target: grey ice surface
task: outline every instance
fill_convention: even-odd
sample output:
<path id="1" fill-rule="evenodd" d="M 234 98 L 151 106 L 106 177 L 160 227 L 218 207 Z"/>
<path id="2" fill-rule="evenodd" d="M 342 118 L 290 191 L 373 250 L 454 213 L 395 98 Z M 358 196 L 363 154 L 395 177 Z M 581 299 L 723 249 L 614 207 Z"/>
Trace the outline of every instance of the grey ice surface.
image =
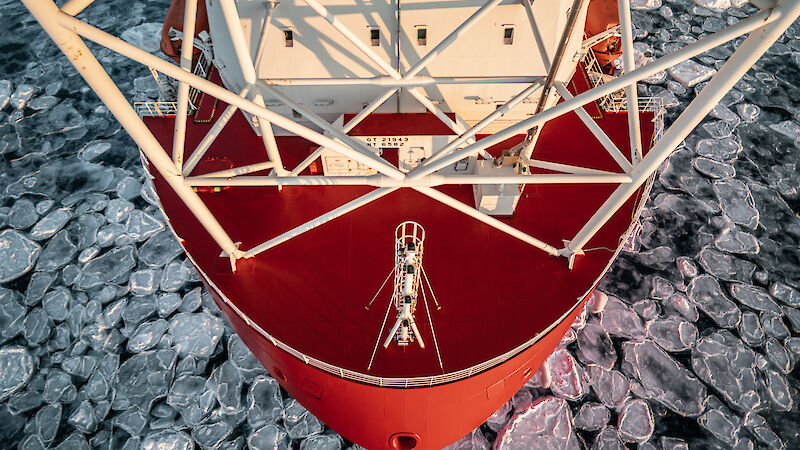
<path id="1" fill-rule="evenodd" d="M 157 207 L 158 199 L 142 169 L 135 145 L 17 0 L 0 0 L 5 33 L 0 38 L 0 297 L 0 448 L 119 449 L 355 449 L 280 389 L 216 309 Z M 623 252 L 598 287 L 609 296 L 596 295 L 558 348 L 525 386 L 484 424 L 453 445 L 451 449 L 530 448 L 644 449 L 648 450 L 800 448 L 797 362 L 800 352 L 800 30 L 796 23 L 721 101 L 658 172 L 631 251 Z M 633 0 L 637 65 L 671 52 L 756 11 L 743 0 Z M 115 0 L 93 4 L 79 17 L 152 53 L 159 53 L 160 28 L 169 0 Z M 672 122 L 742 40 L 737 39 L 640 82 L 640 94 L 659 97 L 667 107 L 666 123 Z M 103 49 L 91 47 L 124 93 L 136 101 L 155 99 L 159 92 L 147 69 Z"/>

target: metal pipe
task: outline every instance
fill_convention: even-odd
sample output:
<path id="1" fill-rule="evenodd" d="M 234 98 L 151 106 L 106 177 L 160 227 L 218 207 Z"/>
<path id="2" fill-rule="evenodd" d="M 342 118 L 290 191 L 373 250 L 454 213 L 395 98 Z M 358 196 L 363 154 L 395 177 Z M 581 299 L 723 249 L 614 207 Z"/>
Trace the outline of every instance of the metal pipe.
<path id="1" fill-rule="evenodd" d="M 415 99 L 438 118 L 453 131 L 459 135 L 465 132 L 465 128 L 451 119 L 427 97 L 425 93 L 421 92 L 419 88 L 412 88 L 407 90 Z"/>
<path id="2" fill-rule="evenodd" d="M 96 28 L 70 16 L 59 12 L 56 20 L 64 27 L 114 51 L 155 69 L 160 72 L 173 78 L 189 82 L 193 87 L 226 103 L 236 105 L 241 109 L 259 117 L 263 117 L 275 125 L 318 144 L 332 149 L 382 173 L 398 169 L 373 157 L 368 157 L 332 139 L 254 103 L 240 97 L 236 94 L 212 82 L 185 71 L 174 65 L 108 34 Z"/>
<path id="3" fill-rule="evenodd" d="M 173 162 L 115 84 L 78 35 L 58 23 L 66 17 L 73 21 L 77 20 L 59 10 L 52 0 L 21 0 L 77 70 L 134 140 L 148 159 L 163 176 L 165 180 L 186 205 L 212 238 L 229 257 L 233 267 L 236 259 L 243 255 L 197 194 L 191 188 L 183 183 L 183 177 L 176 170 Z M 184 72 L 181 68 L 175 67 L 177 72 Z"/>
<path id="4" fill-rule="evenodd" d="M 445 159 L 432 163 L 426 161 L 406 175 L 410 178 L 421 177 L 441 169 L 462 159 L 476 154 L 530 128 L 572 111 L 590 102 L 623 88 L 632 82 L 640 80 L 711 49 L 719 45 L 779 19 L 782 14 L 779 9 L 760 11 L 718 32 L 705 36 L 675 52 L 657 59 L 639 68 L 576 96 L 572 100 L 566 101 L 532 116 L 460 150 Z"/>
<path id="5" fill-rule="evenodd" d="M 267 37 L 274 11 L 277 3 L 273 1 L 265 1 L 265 12 L 264 25 L 263 25 L 258 43 L 253 64 L 255 70 L 257 70 L 263 56 L 265 47 L 267 42 Z"/>
<path id="6" fill-rule="evenodd" d="M 578 254 L 594 235 L 635 192 L 671 153 L 677 146 L 702 120 L 706 115 L 772 45 L 800 14 L 800 0 L 786 0 L 775 6 L 773 12 L 778 17 L 754 32 L 745 40 L 696 97 L 673 123 L 656 144 L 639 163 L 635 165 L 631 174 L 632 182 L 619 187 L 604 203 L 566 246 L 565 251 L 570 255 Z"/>
<path id="7" fill-rule="evenodd" d="M 179 84 L 177 99 L 177 108 L 174 125 L 172 156 L 175 165 L 179 171 L 182 171 L 188 114 L 189 96 L 190 85 L 182 80 Z M 183 35 L 180 59 L 180 67 L 187 72 L 192 72 L 192 63 L 194 44 L 195 27 L 197 12 L 197 0 L 186 0 L 184 12 Z"/>
<path id="8" fill-rule="evenodd" d="M 453 42 L 481 19 L 487 15 L 493 8 L 499 4 L 503 0 L 488 0 L 474 13 L 465 21 L 462 23 L 435 47 L 430 51 L 412 67 L 408 71 L 403 77 L 406 79 L 414 77 L 430 63 L 436 57 L 440 54 Z"/>
<path id="9" fill-rule="evenodd" d="M 244 252 L 244 256 L 248 258 L 256 255 L 326 223 L 341 216 L 382 197 L 394 191 L 398 187 L 392 187 L 388 188 L 378 188 L 339 207 L 323 215 L 309 221 Z"/>
<path id="10" fill-rule="evenodd" d="M 398 88 L 403 87 L 414 87 L 445 84 L 497 84 L 520 83 L 532 83 L 544 77 L 536 76 L 513 76 L 437 77 L 423 76 L 419 75 L 411 78 L 405 78 L 398 80 L 388 76 L 382 76 L 366 78 L 286 78 L 264 79 L 259 82 L 269 85 L 280 86 L 379 86 Z"/>
<path id="11" fill-rule="evenodd" d="M 72 16 L 77 15 L 94 2 L 94 0 L 69 0 L 61 7 L 61 11 Z"/>
<path id="12" fill-rule="evenodd" d="M 212 172 L 201 175 L 202 177 L 209 178 L 224 178 L 235 177 L 264 170 L 269 169 L 274 167 L 274 162 L 268 161 L 229 169 Z"/>
<path id="13" fill-rule="evenodd" d="M 632 165 L 615 144 L 602 129 L 586 111 L 582 106 L 576 109 L 575 112 L 581 120 L 619 166 L 623 171 L 628 172 L 632 169 Z M 561 81 L 556 81 L 554 86 L 561 97 L 567 100 L 574 98 Z"/>
<path id="14" fill-rule="evenodd" d="M 636 82 L 629 84 L 625 89 L 626 95 L 628 127 L 631 156 L 631 160 L 635 163 L 641 160 L 642 154 L 641 129 L 638 105 L 638 95 Z M 635 70 L 635 65 L 630 5 L 629 0 L 618 0 L 618 5 L 621 35 L 622 35 L 623 61 L 623 73 L 628 73 Z"/>
<path id="15" fill-rule="evenodd" d="M 519 230 L 495 218 L 481 212 L 431 187 L 414 187 L 415 190 L 429 197 L 455 209 L 498 230 L 540 249 L 553 256 L 558 256 L 558 250 L 554 247 Z"/>
<path id="16" fill-rule="evenodd" d="M 550 56 L 547 52 L 547 47 L 544 43 L 544 40 L 537 25 L 533 8 L 533 0 L 521 0 L 525 8 L 529 23 L 540 54 L 541 56 L 545 71 L 549 71 L 551 64 Z"/>

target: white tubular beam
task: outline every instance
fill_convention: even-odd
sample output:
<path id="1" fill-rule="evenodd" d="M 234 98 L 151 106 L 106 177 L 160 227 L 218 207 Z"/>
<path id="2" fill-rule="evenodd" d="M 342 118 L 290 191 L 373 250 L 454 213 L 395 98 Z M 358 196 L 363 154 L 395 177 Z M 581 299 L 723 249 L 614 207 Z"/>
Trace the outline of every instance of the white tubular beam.
<path id="1" fill-rule="evenodd" d="M 408 79 L 413 77 L 426 67 L 431 61 L 444 51 L 447 47 L 476 23 L 490 12 L 493 8 L 499 4 L 503 0 L 488 0 L 474 13 L 465 21 L 460 25 L 412 67 L 408 71 L 403 78 Z"/>
<path id="2" fill-rule="evenodd" d="M 382 182 L 381 180 L 387 177 L 381 175 L 365 176 L 307 176 L 289 177 L 267 176 L 220 177 L 213 174 L 189 177 L 185 179 L 186 184 L 193 187 L 206 186 L 224 186 L 247 187 L 270 186 L 330 186 L 334 185 L 361 186 L 369 186 L 378 187 L 390 184 L 396 188 L 403 184 L 397 180 L 387 179 Z"/>
<path id="3" fill-rule="evenodd" d="M 561 172 L 569 174 L 596 175 L 620 175 L 615 173 L 601 170 L 582 167 L 534 159 L 532 160 L 525 158 L 520 159 L 529 166 L 539 168 Z"/>
<path id="4" fill-rule="evenodd" d="M 618 26 L 610 28 L 589 38 L 585 39 L 582 43 L 581 48 L 581 52 L 587 52 L 591 48 L 603 41 L 612 37 L 620 36 L 620 29 L 619 24 Z"/>
<path id="5" fill-rule="evenodd" d="M 172 154 L 174 163 L 178 170 L 182 171 L 188 114 L 189 96 L 190 85 L 182 80 L 179 84 L 177 99 L 177 108 L 174 125 L 173 144 Z M 180 67 L 187 72 L 192 72 L 192 63 L 194 44 L 195 25 L 197 13 L 197 0 L 186 0 L 184 12 L 183 35 L 184 37 L 182 41 Z"/>
<path id="6" fill-rule="evenodd" d="M 61 11 L 72 16 L 77 15 L 94 2 L 94 0 L 69 0 L 61 7 Z"/>
<path id="7" fill-rule="evenodd" d="M 754 31 L 739 47 L 697 96 L 673 123 L 656 144 L 639 163 L 635 165 L 631 174 L 633 182 L 619 187 L 606 201 L 567 245 L 565 251 L 570 255 L 578 253 L 595 234 L 636 191 L 681 142 L 702 120 L 707 114 L 780 36 L 800 14 L 800 0 L 784 0 L 772 10 L 777 14 L 777 19 Z"/>
<path id="8" fill-rule="evenodd" d="M 58 17 L 72 17 L 60 12 L 54 2 L 46 0 L 22 0 L 25 5 L 77 70 L 134 140 L 148 159 L 153 164 L 214 240 L 230 258 L 233 266 L 236 259 L 243 255 L 199 197 L 191 188 L 183 183 L 183 179 L 170 158 L 102 67 L 78 35 L 59 25 Z M 176 68 L 178 72 L 184 72 L 180 68 Z"/>
<path id="9" fill-rule="evenodd" d="M 546 71 L 549 71 L 551 64 L 550 56 L 547 51 L 548 50 L 538 27 L 533 9 L 533 0 L 520 0 L 525 8 L 529 23 L 540 54 Z"/>
<path id="10" fill-rule="evenodd" d="M 431 185 L 454 184 L 558 184 L 622 184 L 631 182 L 631 177 L 625 174 L 535 174 L 521 174 L 517 175 L 490 176 L 470 175 L 430 175 Z"/>
<path id="11" fill-rule="evenodd" d="M 570 100 L 554 106 L 462 149 L 443 159 L 435 162 L 428 160 L 407 174 L 409 178 L 421 177 L 441 169 L 462 159 L 476 154 L 511 137 L 576 109 L 590 102 L 623 88 L 631 83 L 650 76 L 689 58 L 693 57 L 730 40 L 773 22 L 782 17 L 779 9 L 761 11 L 716 33 L 705 36 L 675 52 L 664 56 L 637 69 L 583 93 Z"/>
<path id="12" fill-rule="evenodd" d="M 641 131 L 638 103 L 638 95 L 636 82 L 626 86 L 627 115 L 631 154 L 631 160 L 635 163 L 641 160 L 642 154 Z M 635 70 L 632 23 L 631 22 L 630 0 L 618 0 L 618 6 L 623 52 L 623 73 L 627 74 Z"/>
<path id="13" fill-rule="evenodd" d="M 398 169 L 387 163 L 382 163 L 374 158 L 368 157 L 332 139 L 254 103 L 240 97 L 236 94 L 212 82 L 191 73 L 187 73 L 175 65 L 161 59 L 68 15 L 58 12 L 58 23 L 70 30 L 127 57 L 139 62 L 180 81 L 185 81 L 197 89 L 226 103 L 235 105 L 241 109 L 259 117 L 263 117 L 275 125 L 309 140 L 319 145 L 324 146 L 341 153 L 378 171 L 384 173 Z"/>
<path id="14" fill-rule="evenodd" d="M 415 190 L 459 211 L 496 229 L 510 235 L 546 252 L 553 256 L 558 256 L 559 252 L 556 248 L 521 231 L 495 218 L 481 212 L 433 188 L 427 187 L 414 187 Z"/>
<path id="15" fill-rule="evenodd" d="M 460 77 L 435 77 L 417 76 L 398 80 L 388 76 L 384 76 L 365 78 L 303 78 L 265 79 L 260 81 L 265 84 L 277 86 L 380 86 L 396 88 L 403 87 L 415 87 L 445 84 L 491 84 L 532 83 L 543 77 L 535 76 L 490 76 L 484 77 L 478 76 L 472 77 L 468 76 Z"/>
<path id="16" fill-rule="evenodd" d="M 267 40 L 267 37 L 274 11 L 277 4 L 273 1 L 267 1 L 265 4 L 266 11 L 265 12 L 265 17 L 263 26 L 257 47 L 253 64 L 255 70 L 257 70 L 263 56 Z"/>
<path id="17" fill-rule="evenodd" d="M 222 178 L 235 177 L 264 170 L 269 169 L 274 167 L 274 162 L 268 161 L 234 168 L 203 174 L 202 177 L 213 177 Z"/>
<path id="18" fill-rule="evenodd" d="M 456 139 L 434 154 L 425 162 L 429 163 L 433 163 L 452 153 L 459 146 L 463 144 L 497 119 L 516 106 L 528 97 L 542 86 L 542 81 L 541 79 L 518 94 L 501 107 L 496 109 L 478 123 L 462 134 Z"/>
<path id="19" fill-rule="evenodd" d="M 240 18 L 234 0 L 220 0 L 220 5 L 227 28 L 229 32 L 237 59 L 242 70 L 242 74 L 246 85 L 254 85 L 258 82 L 254 65 L 241 24 Z M 274 171 L 280 175 L 285 174 L 281 158 L 273 132 L 271 123 L 265 117 L 257 116 L 259 127 L 267 154 L 270 160 L 275 163 Z M 257 105 L 262 107 L 266 106 L 259 91 L 252 100 Z"/>
<path id="20" fill-rule="evenodd" d="M 581 107 L 576 108 L 575 112 L 581 120 L 624 172 L 628 172 L 632 169 L 632 165 L 619 149 L 601 128 L 597 124 L 581 105 Z M 574 98 L 561 81 L 555 81 L 554 86 L 558 92 L 565 101 Z"/>
<path id="21" fill-rule="evenodd" d="M 251 249 L 244 253 L 244 257 L 252 257 L 317 227 L 382 197 L 398 189 L 394 187 L 392 188 L 382 188 L 376 189 L 341 206 L 323 215 L 316 218 L 265 242 Z"/>
<path id="22" fill-rule="evenodd" d="M 323 18 L 335 28 L 372 61 L 380 67 L 384 72 L 397 79 L 401 78 L 398 72 L 387 62 L 378 55 L 360 39 L 356 36 L 320 3 L 316 0 L 303 0 L 307 4 L 319 14 Z"/>
<path id="23" fill-rule="evenodd" d="M 229 104 L 205 136 L 185 162 L 182 172 L 184 176 L 188 176 L 196 166 L 208 150 L 216 138 L 238 109 L 235 105 Z M 240 96 L 245 100 L 251 86 L 247 86 L 241 91 Z"/>
<path id="24" fill-rule="evenodd" d="M 387 164 L 389 163 L 376 155 L 375 150 L 371 146 L 348 135 L 340 129 L 332 125 L 308 108 L 286 95 L 275 87 L 267 85 L 262 85 L 263 89 L 266 89 L 271 95 L 276 97 L 285 104 L 299 113 L 304 117 L 350 147 L 362 153 L 366 156 L 379 159 Z M 400 177 L 394 177 L 399 179 L 404 177 L 403 173 L 396 169 L 397 173 L 401 175 Z"/>
<path id="25" fill-rule="evenodd" d="M 452 130 L 459 135 L 465 133 L 465 128 L 451 119 L 439 108 L 418 88 L 412 88 L 407 91 L 427 109 L 443 122 L 446 125 Z"/>

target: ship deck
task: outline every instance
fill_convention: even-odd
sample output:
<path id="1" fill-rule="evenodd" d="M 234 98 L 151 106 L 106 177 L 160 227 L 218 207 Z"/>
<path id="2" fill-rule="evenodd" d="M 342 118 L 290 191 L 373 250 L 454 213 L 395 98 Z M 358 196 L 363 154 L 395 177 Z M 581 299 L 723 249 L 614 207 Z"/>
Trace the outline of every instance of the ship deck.
<path id="1" fill-rule="evenodd" d="M 420 377 L 452 372 L 477 365 L 524 344 L 564 315 L 596 282 L 605 271 L 631 221 L 639 196 L 632 197 L 585 247 L 592 250 L 576 259 L 573 270 L 568 270 L 566 260 L 546 253 L 410 189 L 401 189 L 249 259 L 240 260 L 233 274 L 228 260 L 155 169 L 151 170 L 161 203 L 184 247 L 217 288 L 254 322 L 281 341 L 304 354 L 342 368 L 381 377 Z M 372 190 L 361 186 L 286 186 L 280 191 L 273 187 L 234 187 L 215 193 L 201 193 L 202 198 L 234 241 L 240 241 L 242 250 L 251 248 Z M 391 282 L 369 311 L 364 309 L 393 266 L 394 227 L 407 219 L 421 223 L 426 229 L 424 266 L 442 309 L 430 312 L 445 369 L 440 369 L 432 341 L 428 316 L 421 301 L 415 317 L 428 347 L 379 347 L 372 369 L 366 371 L 390 298 Z M 571 239 L 617 185 L 527 185 L 514 215 L 500 220 L 559 248 L 563 239 Z M 544 125 L 533 155 L 538 159 L 620 172 L 615 162 L 572 112 Z M 254 134 L 243 115 L 237 112 L 205 157 L 228 158 L 236 167 L 267 160 L 261 139 Z M 394 128 L 408 134 L 448 133 L 441 123 L 431 115 L 402 116 L 373 114 L 350 134 L 388 135 Z M 629 153 L 626 114 L 603 114 L 598 123 L 625 155 Z M 300 137 L 277 137 L 286 168 L 292 168 L 317 147 Z M 172 147 L 173 118 L 146 118 L 146 123 L 166 150 Z M 189 120 L 186 149 L 195 148 L 214 121 Z M 472 187 L 455 185 L 436 188 L 473 207 Z M 653 133 L 652 113 L 642 112 L 643 141 L 648 144 Z M 495 155 L 522 140 L 521 135 L 489 150 Z M 196 117 L 209 118 L 213 99 L 206 99 Z M 218 116 L 226 105 L 219 101 L 214 109 Z M 395 320 L 391 311 L 387 328 Z"/>

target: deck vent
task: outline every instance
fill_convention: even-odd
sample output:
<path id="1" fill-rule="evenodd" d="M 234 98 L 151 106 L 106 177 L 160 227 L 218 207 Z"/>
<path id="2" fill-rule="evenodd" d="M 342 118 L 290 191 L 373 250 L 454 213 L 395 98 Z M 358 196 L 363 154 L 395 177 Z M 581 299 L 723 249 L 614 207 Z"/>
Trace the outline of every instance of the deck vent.
<path id="1" fill-rule="evenodd" d="M 503 43 L 506 45 L 511 45 L 513 44 L 513 40 L 514 28 L 512 27 L 505 27 L 504 30 L 503 39 Z"/>
<path id="2" fill-rule="evenodd" d="M 417 31 L 417 42 L 419 46 L 426 46 L 427 44 L 427 29 L 425 28 L 418 28 Z"/>
<path id="3" fill-rule="evenodd" d="M 380 44 L 380 30 L 376 28 L 374 28 L 370 30 L 370 35 L 371 45 L 374 46 L 379 46 Z"/>
<path id="4" fill-rule="evenodd" d="M 284 37 L 285 47 L 293 47 L 293 34 L 292 30 L 284 30 Z"/>
<path id="5" fill-rule="evenodd" d="M 392 435 L 389 440 L 390 448 L 398 450 L 410 450 L 416 448 L 418 444 L 419 440 L 419 436 L 415 434 L 409 433 L 397 433 Z"/>

